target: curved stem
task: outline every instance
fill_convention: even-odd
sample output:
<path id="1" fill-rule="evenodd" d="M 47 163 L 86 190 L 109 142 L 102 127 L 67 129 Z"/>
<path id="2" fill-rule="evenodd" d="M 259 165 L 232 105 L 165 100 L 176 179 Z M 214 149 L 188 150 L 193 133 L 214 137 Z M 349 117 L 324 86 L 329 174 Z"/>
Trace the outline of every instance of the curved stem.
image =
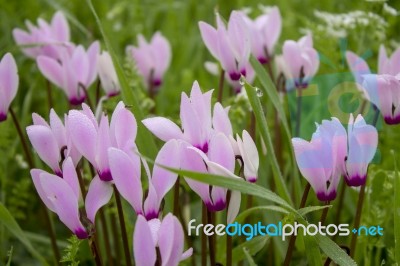
<path id="1" fill-rule="evenodd" d="M 221 69 L 219 81 L 218 92 L 218 96 L 217 101 L 221 103 L 222 102 L 223 94 L 224 83 L 225 71 Z"/>
<path id="2" fill-rule="evenodd" d="M 99 255 L 98 248 L 96 244 L 96 242 L 94 236 L 93 236 L 89 238 L 89 244 L 93 257 L 94 261 L 95 259 L 96 266 L 102 266 L 102 263 Z"/>
<path id="3" fill-rule="evenodd" d="M 20 125 L 17 117 L 15 113 L 11 107 L 9 108 L 9 112 L 11 115 L 16 129 L 22 145 L 29 168 L 34 168 L 34 165 L 32 157 L 26 141 L 25 135 L 24 135 Z"/>
<path id="4" fill-rule="evenodd" d="M 50 84 L 49 80 L 46 79 L 46 80 L 47 95 L 48 101 L 49 109 L 53 108 L 52 92 L 51 82 Z"/>
<path id="5" fill-rule="evenodd" d="M 118 213 L 121 230 L 122 237 L 126 263 L 127 266 L 131 266 L 132 265 L 131 261 L 131 257 L 129 249 L 129 243 L 127 237 L 127 233 L 125 223 L 123 210 L 119 192 L 118 191 L 115 186 L 113 186 Z"/>
<path id="6" fill-rule="evenodd" d="M 296 120 L 295 136 L 298 137 L 300 136 L 300 130 L 301 118 L 302 100 L 302 89 L 300 88 L 296 90 L 298 91 L 297 99 L 297 109 Z"/>
<path id="7" fill-rule="evenodd" d="M 358 199 L 356 214 L 355 219 L 354 228 L 357 229 L 358 229 L 359 225 L 360 225 L 362 209 L 365 195 L 365 190 L 366 184 L 365 184 L 362 186 L 361 187 Z M 350 250 L 350 256 L 354 258 L 355 252 L 357 241 L 357 234 L 353 234 L 351 239 Z"/>
<path id="8" fill-rule="evenodd" d="M 216 247 L 214 239 L 215 236 L 213 235 L 209 235 L 211 236 L 208 236 L 209 247 L 210 257 L 210 265 L 216 265 L 216 256 L 215 258 L 216 251 Z M 213 213 L 211 211 L 207 211 L 207 214 L 208 224 L 210 224 L 214 225 Z"/>
<path id="9" fill-rule="evenodd" d="M 291 260 L 295 245 L 296 237 L 296 235 L 292 235 L 289 242 L 287 251 L 286 256 L 284 262 L 284 266 L 289 266 Z M 309 183 L 307 183 L 306 187 L 305 187 L 299 208 L 299 209 L 305 207 L 306 201 L 311 187 Z"/>

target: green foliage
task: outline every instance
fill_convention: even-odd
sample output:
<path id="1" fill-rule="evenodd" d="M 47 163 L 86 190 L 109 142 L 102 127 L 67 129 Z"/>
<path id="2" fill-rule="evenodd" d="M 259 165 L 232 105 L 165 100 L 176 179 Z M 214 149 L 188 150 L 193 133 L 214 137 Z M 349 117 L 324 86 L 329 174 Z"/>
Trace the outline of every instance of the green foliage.
<path id="1" fill-rule="evenodd" d="M 68 266 L 77 266 L 81 263 L 80 262 L 77 257 L 78 255 L 80 245 L 82 241 L 78 239 L 75 235 L 73 235 L 67 240 L 69 244 L 68 245 L 64 250 L 64 253 L 61 259 L 61 262 L 66 263 L 68 263 Z"/>

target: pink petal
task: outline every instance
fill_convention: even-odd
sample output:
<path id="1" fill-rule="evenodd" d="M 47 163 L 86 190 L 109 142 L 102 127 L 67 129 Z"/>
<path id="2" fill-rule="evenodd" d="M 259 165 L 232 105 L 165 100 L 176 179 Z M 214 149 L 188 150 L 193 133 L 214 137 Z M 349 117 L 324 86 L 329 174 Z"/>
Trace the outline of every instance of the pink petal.
<path id="1" fill-rule="evenodd" d="M 63 42 L 68 42 L 70 39 L 70 32 L 68 23 L 65 17 L 61 11 L 58 11 L 53 17 L 51 22 L 52 30 L 53 28 L 53 33 L 58 41 Z"/>
<path id="2" fill-rule="evenodd" d="M 140 178 L 141 176 L 140 159 L 135 154 L 135 157 L 130 157 L 124 152 L 118 149 L 114 148 L 110 148 L 108 151 L 110 168 L 116 186 L 121 195 L 129 202 L 138 215 L 143 213 L 142 207 L 143 197 L 142 186 Z"/>
<path id="3" fill-rule="evenodd" d="M 77 149 L 84 157 L 90 161 L 92 165 L 96 165 L 96 148 L 97 132 L 91 120 L 85 115 L 81 112 L 74 110 L 70 110 L 68 117 L 68 123 L 69 133 L 72 141 L 74 145 Z"/>
<path id="4" fill-rule="evenodd" d="M 99 172 L 100 178 L 104 181 L 110 181 L 109 171 L 110 173 L 108 158 L 108 149 L 111 147 L 110 132 L 108 119 L 106 115 L 103 115 L 101 119 L 97 135 L 97 143 L 96 156 L 97 168 Z"/>
<path id="5" fill-rule="evenodd" d="M 178 169 L 180 168 L 180 152 L 181 148 L 177 140 L 171 140 L 166 142 L 159 152 L 155 160 L 155 164 L 153 169 L 152 182 L 159 198 L 162 199 L 166 194 L 174 185 L 177 179 L 177 174 L 167 170 L 160 166 L 165 166 Z"/>
<path id="6" fill-rule="evenodd" d="M 137 125 L 136 120 L 134 116 L 131 111 L 127 109 L 122 101 L 118 103 L 118 104 L 112 116 L 110 124 L 110 129 L 113 145 L 121 149 L 127 149 L 131 148 L 135 146 L 135 141 L 137 133 Z"/>
<path id="7" fill-rule="evenodd" d="M 0 98 L 0 104 L 1 108 L 0 112 L 7 113 L 10 105 L 12 101 L 15 97 L 18 89 L 19 82 L 18 71 L 16 63 L 13 57 L 10 53 L 6 53 L 1 60 L 0 65 L 0 91 L 2 98 Z"/>
<path id="8" fill-rule="evenodd" d="M 80 188 L 80 186 L 76 170 L 72 160 L 70 156 L 64 161 L 63 166 L 63 177 L 64 179 L 69 185 L 78 199 L 81 197 Z"/>
<path id="9" fill-rule="evenodd" d="M 151 45 L 153 50 L 154 57 L 156 61 L 156 66 L 154 74 L 155 79 L 161 79 L 169 66 L 171 61 L 171 49 L 170 45 L 168 41 L 161 33 L 157 32 L 156 32 L 153 37 L 151 41 Z"/>
<path id="10" fill-rule="evenodd" d="M 156 191 L 152 183 L 151 182 L 149 183 L 148 194 L 146 199 L 144 202 L 143 207 L 145 216 L 147 220 L 156 219 L 157 219 L 159 215 L 159 211 L 162 198 L 158 196 Z"/>
<path id="11" fill-rule="evenodd" d="M 35 125 L 40 125 L 45 126 L 50 128 L 49 124 L 45 121 L 45 119 L 36 113 L 32 113 L 32 118 L 34 126 Z"/>
<path id="12" fill-rule="evenodd" d="M 383 44 L 381 44 L 380 47 L 379 51 L 378 64 L 378 74 L 390 74 L 387 72 L 391 71 L 388 69 L 388 62 L 389 60 L 387 55 L 386 50 Z"/>
<path id="13" fill-rule="evenodd" d="M 202 122 L 200 120 L 198 115 L 194 109 L 189 99 L 185 93 L 182 93 L 181 98 L 180 112 L 180 116 L 185 137 L 190 143 L 197 147 L 203 147 L 205 140 L 206 142 L 204 129 Z"/>
<path id="14" fill-rule="evenodd" d="M 59 147 L 63 147 L 63 146 L 67 145 L 67 141 L 66 130 L 63 124 L 63 123 L 54 110 L 55 109 L 51 109 L 50 112 L 50 125 L 51 129 Z"/>
<path id="15" fill-rule="evenodd" d="M 50 209 L 52 212 L 56 212 L 56 210 L 54 206 L 52 201 L 48 198 L 42 187 L 40 179 L 40 175 L 47 172 L 40 169 L 31 169 L 31 171 L 30 171 L 33 182 L 34 185 L 39 196 L 48 209 Z M 52 176 L 49 178 L 60 178 L 57 176 Z"/>
<path id="16" fill-rule="evenodd" d="M 228 136 L 232 135 L 232 126 L 230 120 L 228 116 L 228 112 L 224 109 L 220 103 L 216 103 L 214 106 L 213 119 L 213 127 L 217 132 L 221 132 Z"/>
<path id="17" fill-rule="evenodd" d="M 88 219 L 94 224 L 95 222 L 95 217 L 98 210 L 103 206 L 109 202 L 111 198 L 113 193 L 112 184 L 109 182 L 104 182 L 96 175 L 91 182 L 89 186 L 88 192 L 85 199 L 85 207 Z"/>
<path id="18" fill-rule="evenodd" d="M 283 57 L 288 67 L 291 77 L 286 77 L 289 78 L 299 78 L 302 65 L 302 61 L 300 48 L 298 44 L 291 40 L 289 40 L 284 42 L 283 49 Z"/>
<path id="19" fill-rule="evenodd" d="M 156 261 L 156 247 L 153 241 L 152 234 L 149 226 L 147 221 L 143 216 L 139 215 L 136 222 L 135 227 L 133 238 L 133 244 L 135 263 L 138 266 L 145 266 L 154 265 Z"/>
<path id="20" fill-rule="evenodd" d="M 228 23 L 228 34 L 230 41 L 230 43 L 233 48 L 234 54 L 235 52 L 235 57 L 238 62 L 243 62 L 248 60 L 250 53 L 250 39 L 249 32 L 244 21 L 242 13 L 236 11 L 232 11 Z"/>
<path id="21" fill-rule="evenodd" d="M 369 68 L 368 65 L 363 58 L 359 57 L 354 53 L 347 50 L 346 55 L 347 62 L 355 78 L 357 83 L 362 84 L 363 80 L 362 75 L 371 73 Z"/>
<path id="22" fill-rule="evenodd" d="M 205 128 L 210 128 L 211 126 L 211 99 L 213 90 L 211 90 L 203 94 L 197 81 L 194 81 L 192 87 L 190 96 L 190 100 L 194 110 L 196 110 L 197 113 L 201 122 L 201 126 Z"/>
<path id="23" fill-rule="evenodd" d="M 266 24 L 263 32 L 264 32 L 266 39 L 266 44 L 269 55 L 272 55 L 274 51 L 273 50 L 275 45 L 278 40 L 281 33 L 282 27 L 282 20 L 280 12 L 278 7 L 273 7 L 268 15 L 267 23 Z"/>
<path id="24" fill-rule="evenodd" d="M 57 142 L 50 128 L 45 126 L 37 125 L 33 125 L 26 128 L 29 139 L 32 145 L 40 157 L 47 165 L 51 167 L 53 171 L 60 173 L 61 171 L 59 167 L 60 155 L 60 150 L 57 144 Z"/>
<path id="25" fill-rule="evenodd" d="M 63 69 L 64 67 L 59 64 L 56 60 L 49 57 L 43 56 L 39 56 L 37 59 L 37 63 L 40 71 L 46 78 L 57 86 L 61 88 L 64 88 L 64 78 L 65 74 Z"/>
<path id="26" fill-rule="evenodd" d="M 180 261 L 183 250 L 184 238 L 182 226 L 177 218 L 171 214 L 164 217 L 159 230 L 159 243 L 158 243 L 162 260 L 162 266 L 171 265 L 178 265 Z"/>
<path id="27" fill-rule="evenodd" d="M 97 77 L 97 73 L 96 69 L 98 56 L 100 53 L 100 44 L 98 41 L 94 41 L 88 49 L 87 52 L 87 56 L 89 61 L 89 65 L 88 72 L 87 81 L 86 81 L 88 86 L 94 82 L 94 81 Z"/>
<path id="28" fill-rule="evenodd" d="M 232 172 L 234 171 L 235 165 L 235 158 L 233 150 L 230 142 L 228 138 L 222 133 L 217 133 L 217 134 L 213 136 L 210 142 L 209 147 L 208 156 L 209 160 L 218 164 L 219 164 L 227 169 Z"/>
<path id="29" fill-rule="evenodd" d="M 81 222 L 79 217 L 78 202 L 78 198 L 74 196 L 74 192 L 65 180 L 56 176 L 45 173 L 40 174 L 40 180 L 43 190 L 49 199 L 52 203 L 61 221 L 73 232 L 80 238 L 86 238 L 87 236 L 86 231 Z"/>
<path id="30" fill-rule="evenodd" d="M 152 117 L 154 118 L 149 118 L 142 120 L 142 122 L 148 130 L 152 132 L 155 136 L 164 141 L 167 141 L 173 139 L 183 139 L 183 135 L 181 130 L 175 123 L 170 120 L 163 117 Z"/>
<path id="31" fill-rule="evenodd" d="M 227 224 L 233 223 L 236 218 L 238 214 L 240 209 L 241 199 L 241 193 L 237 191 L 232 191 L 231 194 L 229 205 L 227 212 Z"/>
<path id="32" fill-rule="evenodd" d="M 217 39 L 218 41 L 218 37 L 217 30 L 210 25 L 204 22 L 200 21 L 198 25 L 199 25 L 201 35 L 204 43 L 214 58 L 219 59 L 218 44 Z"/>

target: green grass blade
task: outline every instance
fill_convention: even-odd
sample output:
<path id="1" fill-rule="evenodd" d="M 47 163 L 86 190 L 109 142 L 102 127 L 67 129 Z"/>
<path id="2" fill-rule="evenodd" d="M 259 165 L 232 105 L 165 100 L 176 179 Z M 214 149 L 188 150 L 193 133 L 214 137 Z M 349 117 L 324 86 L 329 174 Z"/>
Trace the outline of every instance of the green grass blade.
<path id="1" fill-rule="evenodd" d="M 400 261 L 400 173 L 397 167 L 396 158 L 396 157 L 393 152 L 394 164 L 394 168 L 395 172 L 394 179 L 394 211 L 394 228 L 395 248 L 395 257 L 396 261 Z"/>
<path id="2" fill-rule="evenodd" d="M 344 251 L 333 241 L 329 238 L 330 237 L 319 235 L 317 235 L 313 238 L 315 238 L 318 244 L 321 249 L 326 255 L 332 259 L 332 261 L 342 266 L 355 266 L 357 265 L 355 261 Z"/>
<path id="3" fill-rule="evenodd" d="M 326 208 L 330 208 L 333 206 L 331 205 L 325 205 L 323 206 L 310 206 L 303 208 L 299 209 L 298 212 L 303 216 L 309 213 L 316 211 L 322 210 Z"/>
<path id="4" fill-rule="evenodd" d="M 239 223 L 243 222 L 245 219 L 247 217 L 254 212 L 259 211 L 272 211 L 284 214 L 286 215 L 290 213 L 285 209 L 281 207 L 273 205 L 269 205 L 267 206 L 261 206 L 253 207 L 249 209 L 247 209 L 239 214 L 235 220 L 236 221 Z"/>
<path id="5" fill-rule="evenodd" d="M 258 265 L 254 262 L 254 260 L 250 254 L 248 249 L 247 248 L 243 248 L 243 251 L 246 257 L 247 261 L 249 265 L 250 266 L 254 266 Z"/>
<path id="6" fill-rule="evenodd" d="M 136 142 L 140 151 L 149 156 L 154 157 L 157 153 L 157 148 L 154 141 L 154 138 L 150 137 L 149 136 L 147 129 L 146 130 L 141 122 L 143 118 L 143 114 L 139 106 L 138 101 L 129 85 L 128 81 L 123 70 L 122 66 L 119 61 L 108 37 L 103 27 L 100 19 L 98 16 L 91 0 L 87 0 L 88 5 L 90 8 L 96 20 L 96 22 L 100 30 L 108 51 L 112 58 L 115 69 L 121 86 L 121 90 L 122 98 L 125 104 L 130 106 L 138 122 L 138 129 L 137 140 Z"/>
<path id="7" fill-rule="evenodd" d="M 259 99 L 256 92 L 256 89 L 246 82 L 245 81 L 244 88 L 245 88 L 256 119 L 257 124 L 257 128 L 260 132 L 260 134 L 267 148 L 268 153 L 268 157 L 270 160 L 271 166 L 273 173 L 274 181 L 277 187 L 277 191 L 279 195 L 288 202 L 292 203 L 289 192 L 286 186 L 275 155 L 274 149 L 269 131 L 268 125 Z"/>
<path id="8" fill-rule="evenodd" d="M 39 254 L 25 235 L 21 228 L 20 227 L 11 214 L 7 209 L 1 202 L 0 205 L 0 224 L 1 224 L 7 228 L 9 232 L 15 236 L 27 249 L 31 254 L 34 257 L 39 260 L 42 264 L 43 265 L 48 265 L 45 259 Z"/>
<path id="9" fill-rule="evenodd" d="M 311 236 L 305 235 L 307 236 L 303 236 L 304 243 L 305 247 L 305 251 L 308 262 L 308 265 L 313 266 L 317 266 L 321 265 L 322 259 L 321 253 L 315 238 Z"/>

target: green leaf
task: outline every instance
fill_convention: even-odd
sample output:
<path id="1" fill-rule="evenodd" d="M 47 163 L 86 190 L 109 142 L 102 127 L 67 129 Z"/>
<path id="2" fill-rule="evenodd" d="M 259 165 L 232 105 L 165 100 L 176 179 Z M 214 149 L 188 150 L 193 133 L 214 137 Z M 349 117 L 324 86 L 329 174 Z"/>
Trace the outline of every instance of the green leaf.
<path id="1" fill-rule="evenodd" d="M 268 157 L 270 161 L 273 173 L 274 181 L 277 187 L 277 190 L 281 197 L 292 204 L 291 198 L 288 190 L 279 167 L 277 159 L 275 155 L 274 149 L 269 131 L 268 125 L 259 99 L 256 92 L 256 89 L 246 82 L 245 82 L 244 86 L 245 88 L 256 119 L 257 124 L 257 128 L 260 132 L 262 138 L 266 146 L 268 153 Z"/>
<path id="2" fill-rule="evenodd" d="M 259 211 L 272 211 L 282 213 L 286 215 L 287 214 L 289 214 L 289 212 L 285 209 L 281 207 L 273 205 L 266 205 L 268 206 L 263 206 L 253 207 L 242 212 L 236 217 L 235 221 L 236 221 L 239 223 L 243 222 L 246 217 L 247 217 L 254 212 Z"/>
<path id="3" fill-rule="evenodd" d="M 39 260 L 43 265 L 48 265 L 45 259 L 39 254 L 25 235 L 21 228 L 7 209 L 1 202 L 0 204 L 0 224 L 1 224 L 7 228 L 9 232 L 15 236 L 27 249 L 31 254 L 33 256 Z"/>
<path id="4" fill-rule="evenodd" d="M 271 79 L 269 74 L 267 73 L 265 69 L 255 57 L 251 55 L 250 62 L 256 74 L 257 79 L 261 82 L 261 88 L 268 97 L 275 108 L 282 123 L 286 137 L 288 142 L 291 143 L 291 138 L 292 138 L 290 129 L 284 109 L 279 96 L 278 91 L 275 85 Z M 293 173 L 293 179 L 295 183 L 296 191 L 300 198 L 301 192 L 301 185 L 297 168 L 294 152 L 292 145 L 288 145 L 292 160 L 292 165 L 294 170 Z"/>
<path id="5" fill-rule="evenodd" d="M 242 179 L 222 176 L 212 174 L 196 172 L 171 168 L 165 166 L 159 165 L 162 167 L 177 174 L 182 177 L 186 177 L 197 181 L 216 186 L 227 188 L 231 190 L 235 190 L 245 194 L 252 195 L 275 203 L 298 215 L 299 215 L 297 211 L 288 203 L 283 199 L 273 192 L 256 184 L 247 182 Z"/>
<path id="6" fill-rule="evenodd" d="M 250 255 L 254 255 L 258 253 L 267 243 L 270 238 L 268 235 L 264 235 L 266 236 L 257 236 L 248 241 L 246 241 L 238 245 L 233 249 L 232 254 L 232 261 L 236 264 L 244 259 L 245 259 L 246 256 L 243 250 L 246 249 L 249 254 Z"/>
<path id="7" fill-rule="evenodd" d="M 333 241 L 328 237 L 327 236 L 323 236 L 318 234 L 314 237 L 316 240 L 319 246 L 326 255 L 330 258 L 336 263 L 340 265 L 347 266 L 355 266 L 357 265 L 355 261 L 344 251 Z"/>
<path id="8" fill-rule="evenodd" d="M 248 250 L 245 248 L 243 248 L 243 251 L 245 255 L 250 266 L 255 266 L 257 265 L 254 261 Z"/>
<path id="9" fill-rule="evenodd" d="M 303 216 L 309 213 L 316 211 L 322 210 L 326 208 L 330 208 L 333 206 L 331 205 L 326 205 L 322 206 L 310 206 L 299 209 L 298 212 Z"/>
<path id="10" fill-rule="evenodd" d="M 313 265 L 317 266 L 321 265 L 322 259 L 321 255 L 320 250 L 317 243 L 315 238 L 311 236 L 307 235 L 303 237 L 305 248 L 305 252 L 307 257 L 308 263 L 308 265 Z"/>
<path id="11" fill-rule="evenodd" d="M 394 165 L 395 174 L 394 177 L 394 227 L 395 249 L 395 257 L 396 261 L 400 261 L 400 173 L 397 167 L 396 158 L 396 157 L 393 151 Z"/>
<path id="12" fill-rule="evenodd" d="M 139 150 L 143 152 L 146 151 L 146 155 L 153 157 L 157 154 L 157 148 L 154 141 L 154 138 L 150 137 L 147 131 L 141 122 L 140 122 L 143 118 L 143 114 L 138 104 L 138 100 L 130 87 L 122 67 L 111 44 L 110 40 L 106 34 L 101 21 L 97 14 L 95 9 L 91 0 L 87 0 L 88 5 L 92 12 L 96 20 L 96 22 L 100 30 L 108 51 L 112 59 L 119 81 L 121 86 L 121 90 L 122 98 L 126 106 L 130 106 L 134 114 L 137 121 L 138 130 L 136 143 L 137 143 Z"/>

